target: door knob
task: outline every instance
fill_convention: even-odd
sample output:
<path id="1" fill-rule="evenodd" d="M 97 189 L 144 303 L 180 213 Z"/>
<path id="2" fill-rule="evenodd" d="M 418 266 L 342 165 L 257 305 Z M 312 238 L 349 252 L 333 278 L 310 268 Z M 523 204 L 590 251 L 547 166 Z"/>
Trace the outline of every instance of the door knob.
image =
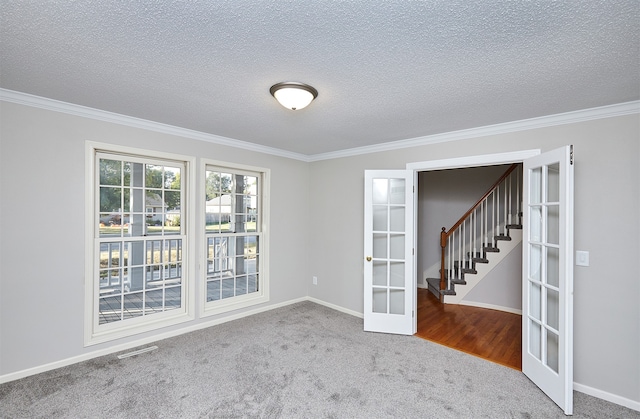
<path id="1" fill-rule="evenodd" d="M 366 259 L 369 263 L 372 259 L 372 257 L 371 256 L 367 256 Z"/>

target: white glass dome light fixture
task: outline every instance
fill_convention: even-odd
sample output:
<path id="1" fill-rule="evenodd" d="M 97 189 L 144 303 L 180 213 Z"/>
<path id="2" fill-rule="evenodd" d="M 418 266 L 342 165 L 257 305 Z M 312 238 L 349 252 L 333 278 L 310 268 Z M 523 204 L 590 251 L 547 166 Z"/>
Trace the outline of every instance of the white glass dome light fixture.
<path id="1" fill-rule="evenodd" d="M 293 110 L 299 110 L 304 108 L 310 104 L 318 95 L 318 91 L 311 86 L 303 83 L 293 82 L 282 82 L 274 85 L 270 88 L 270 92 L 279 103 L 286 108 Z"/>

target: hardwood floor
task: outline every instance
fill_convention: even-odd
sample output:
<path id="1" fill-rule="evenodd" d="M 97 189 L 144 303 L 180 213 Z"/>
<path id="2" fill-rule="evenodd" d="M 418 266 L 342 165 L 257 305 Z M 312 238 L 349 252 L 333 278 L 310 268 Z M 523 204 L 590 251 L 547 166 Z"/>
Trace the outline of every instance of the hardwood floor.
<path id="1" fill-rule="evenodd" d="M 520 315 L 489 309 L 450 304 L 442 304 L 432 293 L 425 289 L 418 289 L 417 316 L 417 336 L 518 370 L 522 369 L 521 346 L 522 323 Z"/>

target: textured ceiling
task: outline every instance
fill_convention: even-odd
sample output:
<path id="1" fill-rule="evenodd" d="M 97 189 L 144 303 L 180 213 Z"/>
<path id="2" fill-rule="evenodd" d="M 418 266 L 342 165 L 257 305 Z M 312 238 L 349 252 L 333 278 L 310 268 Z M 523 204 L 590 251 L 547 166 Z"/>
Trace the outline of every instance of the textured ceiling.
<path id="1" fill-rule="evenodd" d="M 309 155 L 631 101 L 640 99 L 640 3 L 636 0 L 568 1 L 302 1 L 270 2 L 254 0 L 198 1 L 21 1 L 3 0 L 0 4 L 0 87 L 212 134 Z M 317 87 L 320 96 L 308 107 L 295 112 L 284 109 L 269 94 L 269 86 L 282 81 L 301 81 Z"/>

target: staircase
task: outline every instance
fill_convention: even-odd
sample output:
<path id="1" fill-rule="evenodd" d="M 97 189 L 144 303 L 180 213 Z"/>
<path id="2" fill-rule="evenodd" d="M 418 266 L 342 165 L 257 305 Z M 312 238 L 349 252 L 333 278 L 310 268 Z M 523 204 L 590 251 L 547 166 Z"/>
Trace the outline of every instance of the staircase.
<path id="1" fill-rule="evenodd" d="M 457 303 L 513 250 L 522 241 L 521 176 L 521 165 L 513 164 L 475 204 L 448 230 L 443 226 L 441 233 L 441 259 L 439 276 L 426 279 L 430 291 L 444 303 Z"/>
<path id="2" fill-rule="evenodd" d="M 459 304 L 471 290 L 478 284 L 513 250 L 517 248 L 522 241 L 522 226 L 517 224 L 507 226 L 507 235 L 501 235 L 494 237 L 494 243 L 487 246 L 482 246 L 482 253 L 477 253 L 475 258 L 468 254 L 469 259 L 461 263 L 460 261 L 454 261 L 453 273 L 446 272 L 446 277 L 451 279 L 449 282 L 449 288 L 442 290 L 439 289 L 440 283 L 440 278 L 436 277 L 426 278 L 429 290 L 443 302 L 447 304 Z M 461 272 L 458 271 L 461 264 L 463 268 Z"/>

